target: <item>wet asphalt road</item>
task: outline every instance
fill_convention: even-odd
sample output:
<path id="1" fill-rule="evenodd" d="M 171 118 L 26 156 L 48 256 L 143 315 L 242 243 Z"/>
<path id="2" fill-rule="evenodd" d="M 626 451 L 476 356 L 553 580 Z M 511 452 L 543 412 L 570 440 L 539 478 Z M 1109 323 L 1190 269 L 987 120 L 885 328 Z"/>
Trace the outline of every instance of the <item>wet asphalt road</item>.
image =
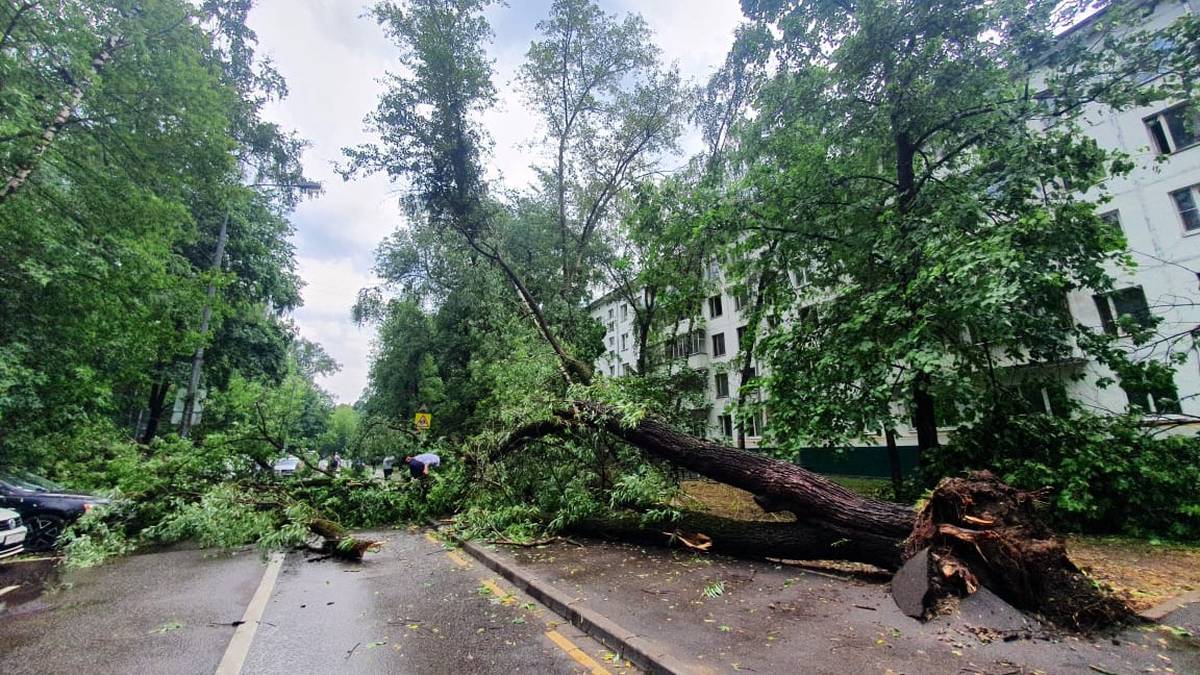
<path id="1" fill-rule="evenodd" d="M 244 662 L 242 673 L 579 673 L 591 670 L 561 646 L 565 637 L 592 660 L 614 673 L 629 672 L 604 661 L 606 650 L 522 595 L 472 560 L 417 531 L 392 531 L 364 535 L 383 540 L 384 547 L 361 564 L 311 559 L 317 556 L 291 553 L 286 558 Z M 263 577 L 265 566 L 257 551 L 217 554 L 192 549 L 133 556 L 95 569 L 63 574 L 58 588 L 28 602 L 0 610 L 0 673 L 215 673 L 236 627 Z"/>

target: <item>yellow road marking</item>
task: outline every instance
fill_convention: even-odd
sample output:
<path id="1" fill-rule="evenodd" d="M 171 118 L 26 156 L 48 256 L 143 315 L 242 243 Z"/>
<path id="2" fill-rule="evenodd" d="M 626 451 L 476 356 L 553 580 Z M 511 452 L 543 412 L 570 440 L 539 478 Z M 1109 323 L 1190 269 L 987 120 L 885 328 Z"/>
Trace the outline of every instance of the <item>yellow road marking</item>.
<path id="1" fill-rule="evenodd" d="M 471 563 L 466 559 L 457 551 L 452 550 L 447 552 L 447 556 L 454 562 L 461 567 L 468 567 Z"/>
<path id="2" fill-rule="evenodd" d="M 486 579 L 481 582 L 482 585 L 492 592 L 493 595 L 502 600 L 511 594 L 509 594 L 502 590 L 502 589 L 493 579 Z"/>
<path id="3" fill-rule="evenodd" d="M 600 664 L 589 656 L 570 640 L 555 630 L 548 630 L 545 635 L 557 646 L 575 661 L 589 670 L 594 675 L 611 675 L 611 673 Z"/>

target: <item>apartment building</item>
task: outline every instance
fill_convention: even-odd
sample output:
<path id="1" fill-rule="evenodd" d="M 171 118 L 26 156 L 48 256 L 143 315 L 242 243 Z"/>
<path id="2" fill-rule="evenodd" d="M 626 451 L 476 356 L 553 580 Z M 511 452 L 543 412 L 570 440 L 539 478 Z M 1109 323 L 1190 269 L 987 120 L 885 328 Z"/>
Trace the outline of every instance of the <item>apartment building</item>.
<path id="1" fill-rule="evenodd" d="M 743 296 L 723 283 L 723 273 L 714 262 L 704 273 L 719 291 L 703 299 L 698 320 L 678 323 L 673 339 L 653 343 L 649 348 L 659 352 L 652 356 L 655 363 L 671 362 L 677 367 L 685 367 L 706 373 L 708 410 L 705 425 L 709 437 L 731 440 L 742 434 L 733 417 L 731 407 L 743 384 L 743 374 L 749 379 L 759 374 L 760 363 L 754 362 L 747 373 L 742 373 L 739 353 L 748 319 Z M 609 377 L 628 375 L 636 370 L 639 359 L 635 307 L 617 293 L 609 293 L 595 300 L 589 307 L 591 316 L 605 327 L 605 352 L 595 362 L 596 372 Z M 745 434 L 746 447 L 758 447 L 764 419 L 761 415 L 747 422 Z"/>
<path id="2" fill-rule="evenodd" d="M 1178 426 L 1200 417 L 1200 349 L 1194 342 L 1200 331 L 1200 110 L 1171 102 L 1120 111 L 1093 104 L 1085 112 L 1085 132 L 1104 148 L 1125 152 L 1137 166 L 1129 175 L 1109 180 L 1107 190 L 1110 200 L 1101 207 L 1103 217 L 1124 233 L 1134 268 L 1111 267 L 1116 289 L 1106 295 L 1076 290 L 1067 299 L 1074 320 L 1095 330 L 1118 334 L 1124 315 L 1136 321 L 1158 316 L 1158 339 L 1140 348 L 1127 344 L 1135 359 L 1157 359 L 1167 364 L 1180 353 L 1186 357 L 1175 369 L 1174 387 L 1151 390 L 1124 384 L 1104 366 L 1083 357 L 1052 366 L 1062 389 L 1039 392 L 1047 411 L 1052 413 L 1059 396 L 1067 395 L 1097 413 L 1118 413 L 1132 409 L 1146 412 L 1150 421 Z M 708 370 L 708 435 L 733 439 L 738 434 L 728 410 L 742 383 L 736 359 L 747 320 L 736 292 L 721 283 L 721 271 L 713 266 L 705 274 L 723 291 L 704 299 L 700 322 L 690 330 L 680 325 L 675 344 L 661 346 L 673 357 L 686 358 L 688 367 Z M 628 374 L 638 362 L 634 307 L 613 293 L 598 298 L 590 307 L 591 315 L 606 327 L 606 351 L 596 362 L 597 371 L 610 377 Z M 1140 29 L 1161 29 L 1182 15 L 1200 11 L 1200 0 L 1166 0 L 1156 3 Z M 747 446 L 757 447 L 762 418 L 746 428 Z M 900 445 L 915 445 L 915 430 L 901 426 L 897 431 Z M 1077 36 L 1093 27 L 1103 14 L 1097 14 L 1070 31 Z M 867 437 L 863 445 L 882 445 L 883 437 Z M 1147 83 L 1157 76 L 1148 72 Z"/>
<path id="3" fill-rule="evenodd" d="M 1165 362 L 1180 353 L 1187 359 L 1175 369 L 1175 388 L 1153 391 L 1124 386 L 1097 387 L 1098 380 L 1115 377 L 1109 370 L 1091 361 L 1077 365 L 1084 377 L 1078 381 L 1065 380 L 1068 395 L 1097 412 L 1122 412 L 1132 406 L 1167 420 L 1200 416 L 1200 354 L 1194 341 L 1200 327 L 1200 110 L 1174 102 L 1118 111 L 1094 103 L 1085 110 L 1085 132 L 1103 148 L 1125 152 L 1136 166 L 1130 174 L 1110 180 L 1106 190 L 1112 200 L 1100 207 L 1102 216 L 1125 234 L 1134 269 L 1110 268 L 1116 282 L 1114 291 L 1103 296 L 1079 290 L 1068 297 L 1071 311 L 1078 323 L 1117 335 L 1122 315 L 1140 321 L 1152 315 L 1159 318 L 1157 339 L 1141 348 L 1128 345 L 1135 359 L 1155 359 Z M 1197 0 L 1166 0 L 1155 4 L 1140 29 L 1158 31 L 1182 16 L 1200 11 Z M 1086 35 L 1099 15 L 1073 29 L 1072 33 Z M 1150 84 L 1158 74 L 1146 73 L 1145 81 Z"/>

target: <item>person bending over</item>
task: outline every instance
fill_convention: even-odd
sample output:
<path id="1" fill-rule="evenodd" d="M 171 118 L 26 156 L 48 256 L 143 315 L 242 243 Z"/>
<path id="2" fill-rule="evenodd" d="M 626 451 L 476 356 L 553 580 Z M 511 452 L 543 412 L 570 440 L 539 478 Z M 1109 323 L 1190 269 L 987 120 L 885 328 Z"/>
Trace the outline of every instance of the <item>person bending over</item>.
<path id="1" fill-rule="evenodd" d="M 405 457 L 405 462 L 408 466 L 412 477 L 418 479 L 423 479 L 428 476 L 430 467 L 435 467 L 440 466 L 440 457 L 432 453 L 424 453 L 414 457 L 410 456 Z"/>

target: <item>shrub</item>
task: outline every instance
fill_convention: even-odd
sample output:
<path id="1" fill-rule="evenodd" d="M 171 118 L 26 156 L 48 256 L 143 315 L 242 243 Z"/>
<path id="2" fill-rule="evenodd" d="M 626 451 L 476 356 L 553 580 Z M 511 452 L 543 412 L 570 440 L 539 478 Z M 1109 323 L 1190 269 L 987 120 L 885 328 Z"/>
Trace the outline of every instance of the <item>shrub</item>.
<path id="1" fill-rule="evenodd" d="M 1024 489 L 1051 488 L 1048 513 L 1058 528 L 1084 532 L 1163 536 L 1190 541 L 1200 538 L 1200 440 L 1195 436 L 1153 434 L 1135 418 L 1079 415 L 1069 419 L 1040 415 L 1017 415 L 985 421 L 956 433 L 948 446 L 925 453 L 923 474 L 933 477 L 956 475 L 969 470 L 989 469 L 1011 484 Z"/>

